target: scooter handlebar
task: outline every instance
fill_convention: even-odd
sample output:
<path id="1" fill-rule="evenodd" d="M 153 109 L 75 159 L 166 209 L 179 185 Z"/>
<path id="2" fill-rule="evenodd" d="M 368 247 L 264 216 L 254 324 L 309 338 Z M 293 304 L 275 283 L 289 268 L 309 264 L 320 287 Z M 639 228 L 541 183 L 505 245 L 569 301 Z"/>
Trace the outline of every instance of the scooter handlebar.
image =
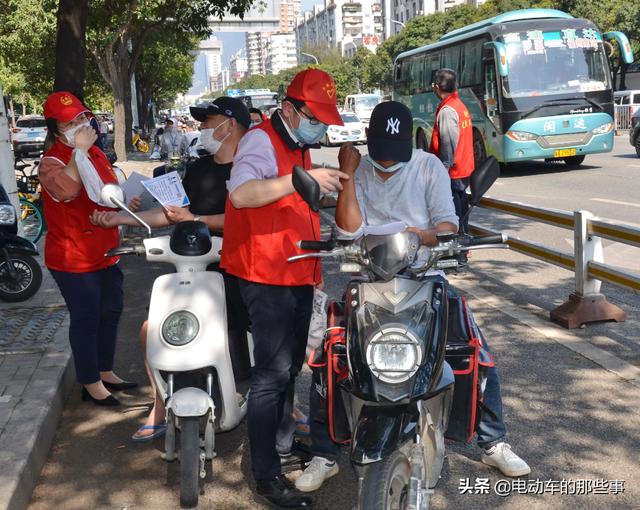
<path id="1" fill-rule="evenodd" d="M 473 246 L 495 244 L 505 244 L 509 237 L 505 234 L 492 234 L 490 235 L 479 236 L 475 236 L 466 244 L 469 246 Z"/>
<path id="2" fill-rule="evenodd" d="M 315 240 L 311 241 L 300 240 L 297 244 L 300 249 L 314 251 L 330 251 L 334 248 L 335 244 L 333 240 L 317 241 Z"/>
<path id="3" fill-rule="evenodd" d="M 146 253 L 145 247 L 140 245 L 138 246 L 125 246 L 112 249 L 108 251 L 105 255 L 106 257 L 110 257 L 126 255 L 142 255 Z"/>

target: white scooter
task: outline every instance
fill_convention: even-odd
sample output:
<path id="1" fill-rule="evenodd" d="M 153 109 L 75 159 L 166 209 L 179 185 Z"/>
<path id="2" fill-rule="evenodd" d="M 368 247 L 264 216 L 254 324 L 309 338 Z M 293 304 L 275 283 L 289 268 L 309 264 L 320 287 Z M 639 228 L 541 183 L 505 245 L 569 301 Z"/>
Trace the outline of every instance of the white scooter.
<path id="1" fill-rule="evenodd" d="M 221 273 L 206 271 L 206 267 L 220 259 L 221 239 L 211 235 L 203 222 L 191 221 L 177 224 L 172 235 L 145 239 L 144 246 L 125 246 L 110 251 L 107 255 L 144 254 L 149 262 L 169 262 L 175 266 L 176 273 L 161 275 L 154 282 L 149 309 L 146 357 L 156 385 L 166 407 L 165 459 L 170 462 L 176 458 L 176 428 L 180 428 L 180 502 L 182 507 L 191 508 L 197 506 L 199 491 L 199 479 L 206 476 L 205 464 L 215 456 L 215 432 L 232 430 L 241 422 L 247 412 L 247 398 L 237 396 L 228 343 L 227 318 L 224 283 Z M 103 203 L 111 203 L 127 212 L 151 233 L 150 227 L 126 207 L 122 191 L 117 185 L 109 184 L 102 189 Z M 249 334 L 249 353 L 253 351 Z"/>

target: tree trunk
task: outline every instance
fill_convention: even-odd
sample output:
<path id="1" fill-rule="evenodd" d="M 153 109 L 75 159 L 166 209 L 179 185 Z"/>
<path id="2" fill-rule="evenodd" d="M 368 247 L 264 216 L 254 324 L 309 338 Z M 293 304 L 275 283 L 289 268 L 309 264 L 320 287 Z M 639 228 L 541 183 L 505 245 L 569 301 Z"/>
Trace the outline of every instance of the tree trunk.
<path id="1" fill-rule="evenodd" d="M 83 89 L 85 73 L 85 37 L 88 8 L 88 0 L 59 0 L 59 4 L 57 16 L 57 31 L 55 75 L 54 90 L 69 90 L 81 99 L 83 99 Z"/>
<path id="2" fill-rule="evenodd" d="M 114 99 L 114 149 L 119 161 L 127 161 L 127 148 L 125 142 L 125 131 L 126 127 L 125 116 L 125 104 L 126 100 L 124 90 L 122 86 L 122 80 L 117 79 L 113 82 L 110 82 Z"/>

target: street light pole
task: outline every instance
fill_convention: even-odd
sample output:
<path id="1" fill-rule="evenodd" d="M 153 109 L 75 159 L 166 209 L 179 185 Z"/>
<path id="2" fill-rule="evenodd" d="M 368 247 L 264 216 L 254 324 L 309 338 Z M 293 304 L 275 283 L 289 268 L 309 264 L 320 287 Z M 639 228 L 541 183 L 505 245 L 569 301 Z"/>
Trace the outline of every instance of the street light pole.
<path id="1" fill-rule="evenodd" d="M 401 22 L 400 21 L 391 19 L 390 21 L 393 23 L 397 24 L 402 26 L 402 28 L 405 28 L 405 23 Z"/>
<path id="2" fill-rule="evenodd" d="M 312 58 L 315 60 L 315 64 L 318 65 L 319 65 L 319 62 L 316 56 L 304 52 L 300 52 L 302 56 L 303 55 Z"/>

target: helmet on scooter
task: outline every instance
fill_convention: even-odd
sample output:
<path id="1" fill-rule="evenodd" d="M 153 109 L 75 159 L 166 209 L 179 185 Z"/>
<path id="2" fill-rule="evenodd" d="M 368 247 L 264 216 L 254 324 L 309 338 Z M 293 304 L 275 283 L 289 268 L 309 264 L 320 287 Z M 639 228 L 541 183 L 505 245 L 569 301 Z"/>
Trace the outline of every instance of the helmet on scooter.
<path id="1" fill-rule="evenodd" d="M 200 221 L 185 221 L 177 224 L 170 238 L 170 248 L 175 254 L 185 256 L 199 256 L 207 254 L 211 249 L 212 245 L 210 233 L 206 225 Z"/>

